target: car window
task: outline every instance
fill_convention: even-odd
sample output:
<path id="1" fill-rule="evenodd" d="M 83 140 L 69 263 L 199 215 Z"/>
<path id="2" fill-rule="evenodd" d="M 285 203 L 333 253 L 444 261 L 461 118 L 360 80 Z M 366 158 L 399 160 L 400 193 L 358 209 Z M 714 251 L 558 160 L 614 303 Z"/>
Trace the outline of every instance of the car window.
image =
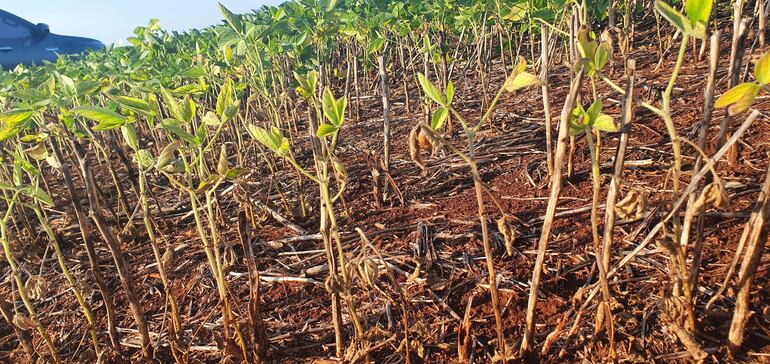
<path id="1" fill-rule="evenodd" d="M 31 30 L 27 24 L 19 22 L 15 19 L 0 14 L 0 39 L 18 39 L 27 38 L 31 36 Z"/>

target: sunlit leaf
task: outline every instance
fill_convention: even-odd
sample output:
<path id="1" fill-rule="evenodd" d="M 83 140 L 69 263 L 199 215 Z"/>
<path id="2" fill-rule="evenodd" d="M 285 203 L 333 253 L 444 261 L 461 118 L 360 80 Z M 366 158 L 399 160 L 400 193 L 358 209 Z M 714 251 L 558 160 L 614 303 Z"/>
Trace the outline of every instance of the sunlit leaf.
<path id="1" fill-rule="evenodd" d="M 243 25 L 241 21 L 239 16 L 233 13 L 223 5 L 220 3 L 217 4 L 221 13 L 230 27 L 238 33 L 241 34 L 243 33 Z"/>
<path id="2" fill-rule="evenodd" d="M 596 71 L 601 71 L 607 63 L 611 49 L 610 48 L 610 44 L 606 42 L 602 42 L 597 49 L 594 58 L 594 66 Z"/>
<path id="3" fill-rule="evenodd" d="M 36 160 L 45 160 L 49 155 L 47 150 L 44 144 L 40 143 L 41 144 L 37 144 L 33 147 L 26 150 L 25 151 L 30 157 Z"/>
<path id="4" fill-rule="evenodd" d="M 126 96 L 112 96 L 111 98 L 123 106 L 135 111 L 142 112 L 140 113 L 155 115 L 155 112 L 150 104 L 146 101 L 139 98 L 132 97 Z"/>
<path id="5" fill-rule="evenodd" d="M 708 22 L 711 11 L 712 5 L 712 0 L 686 0 L 685 5 L 685 12 L 692 23 L 700 22 L 704 24 Z"/>
<path id="6" fill-rule="evenodd" d="M 138 150 L 138 141 L 136 131 L 132 125 L 129 124 L 121 126 L 121 132 L 123 136 L 125 141 L 129 146 L 129 147 L 135 151 Z"/>
<path id="7" fill-rule="evenodd" d="M 19 132 L 20 132 L 25 123 L 29 120 L 33 113 L 33 111 L 29 110 L 17 109 L 0 113 L 0 141 L 8 139 L 14 136 Z"/>
<path id="8" fill-rule="evenodd" d="M 169 161 L 173 158 L 176 152 L 181 145 L 179 141 L 174 141 L 168 145 L 163 149 L 158 157 L 156 164 L 156 168 L 161 168 L 167 165 Z"/>
<path id="9" fill-rule="evenodd" d="M 692 27 L 690 21 L 686 17 L 670 6 L 666 2 L 662 0 L 656 0 L 654 6 L 655 8 L 660 14 L 662 16 L 677 28 L 686 34 L 690 34 L 692 31 Z"/>
<path id="10" fill-rule="evenodd" d="M 513 77 L 509 77 L 506 81 L 503 87 L 509 92 L 514 92 L 520 89 L 541 84 L 540 79 L 536 76 L 530 73 L 526 72 L 519 72 Z"/>
<path id="11" fill-rule="evenodd" d="M 127 122 L 127 118 L 115 112 L 105 108 L 94 106 L 82 106 L 71 109 L 71 113 L 90 119 L 96 122 L 98 124 L 92 128 L 99 131 L 114 129 L 121 126 Z"/>
<path id="12" fill-rule="evenodd" d="M 201 121 L 204 125 L 214 127 L 220 126 L 221 122 L 219 118 L 214 112 L 209 111 L 202 117 Z"/>
<path id="13" fill-rule="evenodd" d="M 619 129 L 614 122 L 614 120 L 611 116 L 604 114 L 600 114 L 593 122 L 592 127 L 601 131 L 610 132 L 615 132 L 619 131 Z"/>
<path id="14" fill-rule="evenodd" d="M 325 124 L 321 124 L 318 128 L 317 135 L 318 137 L 322 137 L 336 133 L 338 129 L 337 127 L 331 124 L 323 123 Z"/>
<path id="15" fill-rule="evenodd" d="M 443 107 L 442 107 L 438 109 L 434 112 L 434 113 L 431 120 L 431 128 L 436 131 L 440 129 L 443 125 L 448 115 L 448 109 Z"/>
<path id="16" fill-rule="evenodd" d="M 418 80 L 423 90 L 427 96 L 435 102 L 442 106 L 447 106 L 446 100 L 444 100 L 444 97 L 437 87 L 430 82 L 422 73 L 418 73 Z"/>
<path id="17" fill-rule="evenodd" d="M 216 112 L 220 117 L 224 118 L 226 108 L 234 104 L 233 84 L 232 80 L 228 79 L 225 83 L 220 90 L 217 100 L 216 107 Z"/>
<path id="18" fill-rule="evenodd" d="M 754 95 L 755 98 L 761 86 L 755 83 L 742 83 L 732 88 L 720 96 L 716 101 L 714 105 L 715 108 L 723 108 L 737 102 L 748 95 Z M 753 97 L 750 98 L 753 100 Z"/>
<path id="19" fill-rule="evenodd" d="M 754 88 L 745 93 L 734 103 L 728 107 L 728 112 L 730 116 L 736 115 L 745 111 L 753 104 L 759 92 L 759 88 Z"/>
<path id="20" fill-rule="evenodd" d="M 770 84 L 770 52 L 769 52 L 762 55 L 755 65 L 754 72 L 756 80 L 762 85 Z"/>
<path id="21" fill-rule="evenodd" d="M 165 88 L 161 88 L 161 95 L 171 117 L 175 118 L 183 122 L 184 118 L 180 105 L 171 93 Z"/>

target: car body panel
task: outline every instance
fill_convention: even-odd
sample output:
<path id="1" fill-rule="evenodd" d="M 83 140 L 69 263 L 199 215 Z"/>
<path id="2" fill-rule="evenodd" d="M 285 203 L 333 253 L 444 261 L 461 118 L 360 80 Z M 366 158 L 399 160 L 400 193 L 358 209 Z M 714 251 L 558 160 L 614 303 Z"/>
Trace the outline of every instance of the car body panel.
<path id="1" fill-rule="evenodd" d="M 19 64 L 29 65 L 36 64 L 41 64 L 45 61 L 55 62 L 60 54 L 78 54 L 90 50 L 99 50 L 104 49 L 104 44 L 97 40 L 81 37 L 60 35 L 48 32 L 47 26 L 43 24 L 36 25 L 5 11 L 0 10 L 0 68 L 11 69 Z"/>

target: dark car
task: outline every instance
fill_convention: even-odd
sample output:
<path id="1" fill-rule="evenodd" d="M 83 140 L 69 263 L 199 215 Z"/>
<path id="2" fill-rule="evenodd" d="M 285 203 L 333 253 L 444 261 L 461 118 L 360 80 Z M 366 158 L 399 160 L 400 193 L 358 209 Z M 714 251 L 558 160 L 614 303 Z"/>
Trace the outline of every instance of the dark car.
<path id="1" fill-rule="evenodd" d="M 0 10 L 0 66 L 5 69 L 10 69 L 19 64 L 29 65 L 34 64 L 41 64 L 44 60 L 55 61 L 60 54 L 78 54 L 88 50 L 100 50 L 104 48 L 104 44 L 97 40 L 88 38 L 59 35 L 50 33 L 48 25 L 40 23 L 36 25 L 13 14 Z"/>

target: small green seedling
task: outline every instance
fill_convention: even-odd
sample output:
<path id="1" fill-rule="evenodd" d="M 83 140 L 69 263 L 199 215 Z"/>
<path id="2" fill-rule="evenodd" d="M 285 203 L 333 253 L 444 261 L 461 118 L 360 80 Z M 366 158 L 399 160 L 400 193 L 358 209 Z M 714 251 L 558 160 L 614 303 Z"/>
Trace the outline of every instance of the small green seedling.
<path id="1" fill-rule="evenodd" d="M 580 104 L 576 106 L 572 113 L 572 118 L 570 124 L 570 135 L 579 135 L 589 131 L 592 129 L 597 131 L 612 132 L 620 131 L 614 121 L 613 117 L 602 113 L 602 102 L 596 99 L 589 107 L 588 109 L 584 109 Z"/>

